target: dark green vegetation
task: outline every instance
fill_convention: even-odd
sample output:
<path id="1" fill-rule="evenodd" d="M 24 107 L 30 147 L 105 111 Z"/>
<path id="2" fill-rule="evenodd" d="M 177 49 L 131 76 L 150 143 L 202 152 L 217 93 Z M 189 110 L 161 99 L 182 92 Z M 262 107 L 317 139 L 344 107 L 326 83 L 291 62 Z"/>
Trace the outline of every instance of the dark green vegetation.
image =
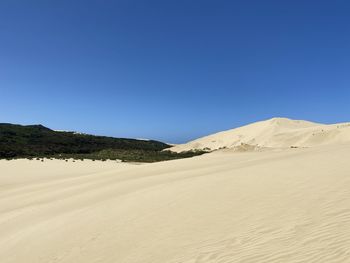
<path id="1" fill-rule="evenodd" d="M 2 123 L 0 123 L 0 159 L 25 158 L 60 158 L 89 159 L 104 160 L 109 159 L 114 160 L 118 159 L 123 161 L 152 162 L 190 157 L 202 154 L 205 152 L 193 152 L 175 153 L 167 151 L 161 151 L 170 147 L 170 145 L 158 141 L 148 140 L 142 140 L 97 136 L 67 132 L 55 131 L 40 125 L 32 125 L 26 126 Z"/>

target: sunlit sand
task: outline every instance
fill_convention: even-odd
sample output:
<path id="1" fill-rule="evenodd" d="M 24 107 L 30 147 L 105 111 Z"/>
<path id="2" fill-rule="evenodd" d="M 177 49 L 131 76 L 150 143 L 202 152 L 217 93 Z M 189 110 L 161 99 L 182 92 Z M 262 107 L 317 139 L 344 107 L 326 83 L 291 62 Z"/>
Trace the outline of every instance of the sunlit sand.
<path id="1" fill-rule="evenodd" d="M 336 125 L 331 128 L 306 122 L 284 124 L 277 120 L 255 126 L 253 130 L 239 130 L 242 140 L 233 147 L 251 142 L 246 138 L 254 138 L 261 148 L 241 152 L 231 151 L 227 144 L 228 137 L 215 135 L 220 142 L 205 144 L 202 138 L 200 147 L 227 148 L 193 158 L 149 164 L 136 165 L 112 162 L 72 161 L 66 162 L 57 160 L 33 161 L 26 160 L 0 161 L 0 263 L 46 263 L 50 262 L 73 263 L 83 262 L 124 263 L 146 263 L 255 262 L 259 263 L 284 262 L 348 262 L 350 255 L 350 147 L 349 127 Z"/>

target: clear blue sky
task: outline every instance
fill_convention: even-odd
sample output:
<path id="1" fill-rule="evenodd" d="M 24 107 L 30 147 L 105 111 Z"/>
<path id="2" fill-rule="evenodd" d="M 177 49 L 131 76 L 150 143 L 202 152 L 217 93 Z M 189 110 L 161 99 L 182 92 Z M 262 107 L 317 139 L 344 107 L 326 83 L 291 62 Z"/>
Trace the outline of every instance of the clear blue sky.
<path id="1" fill-rule="evenodd" d="M 128 0 L 118 1 L 62 0 L 58 1 L 42 0 L 1 0 L 0 5 L 0 122 L 27 124 L 40 123 L 53 129 L 74 130 L 96 134 L 124 137 L 149 138 L 178 143 L 214 132 L 239 126 L 247 123 L 278 116 L 329 123 L 350 121 L 350 1 L 328 0 L 265 1 L 175 0 Z"/>

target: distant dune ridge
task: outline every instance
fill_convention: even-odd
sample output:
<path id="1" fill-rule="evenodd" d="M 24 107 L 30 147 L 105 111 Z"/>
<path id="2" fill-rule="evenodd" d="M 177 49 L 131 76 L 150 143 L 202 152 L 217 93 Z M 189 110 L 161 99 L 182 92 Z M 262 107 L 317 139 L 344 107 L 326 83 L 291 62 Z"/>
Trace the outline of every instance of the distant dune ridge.
<path id="1" fill-rule="evenodd" d="M 184 144 L 176 145 L 168 150 L 179 152 L 193 150 L 207 150 L 211 151 L 225 148 L 239 151 L 244 150 L 260 150 L 264 148 L 280 148 L 303 147 L 312 147 L 337 143 L 350 142 L 350 123 L 333 124 L 329 125 L 300 120 L 293 120 L 286 118 L 274 118 L 267 120 L 258 122 L 234 129 L 221 132 L 206 136 Z"/>

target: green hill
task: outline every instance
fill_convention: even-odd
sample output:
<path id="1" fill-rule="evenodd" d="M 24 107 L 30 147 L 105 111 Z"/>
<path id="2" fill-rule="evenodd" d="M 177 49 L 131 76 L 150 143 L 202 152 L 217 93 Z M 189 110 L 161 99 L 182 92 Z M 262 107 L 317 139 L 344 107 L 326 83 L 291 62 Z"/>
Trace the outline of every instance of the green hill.
<path id="1" fill-rule="evenodd" d="M 143 140 L 97 136 L 68 132 L 55 131 L 41 125 L 30 125 L 26 126 L 4 123 L 0 123 L 0 158 L 25 158 L 42 157 L 65 158 L 111 159 L 119 159 L 125 161 L 131 161 L 150 162 L 166 160 L 189 157 L 200 154 L 199 152 L 195 153 L 191 152 L 177 154 L 162 150 L 170 147 L 170 145 L 158 141 L 150 140 Z"/>

